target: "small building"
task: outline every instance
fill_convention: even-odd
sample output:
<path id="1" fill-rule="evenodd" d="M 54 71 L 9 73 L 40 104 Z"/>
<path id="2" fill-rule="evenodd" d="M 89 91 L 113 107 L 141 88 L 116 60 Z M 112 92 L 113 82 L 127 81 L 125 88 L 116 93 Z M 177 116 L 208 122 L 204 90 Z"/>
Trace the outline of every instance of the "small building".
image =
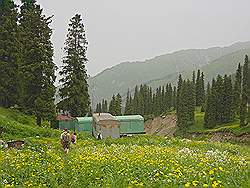
<path id="1" fill-rule="evenodd" d="M 75 118 L 68 115 L 58 115 L 56 118 L 56 126 L 60 129 L 62 130 L 66 128 L 70 130 L 74 130 L 75 132 L 76 128 L 77 122 Z"/>
<path id="2" fill-rule="evenodd" d="M 120 136 L 120 132 L 119 127 L 120 129 L 120 124 L 118 120 L 115 119 L 111 114 L 107 113 L 97 113 L 93 114 L 92 132 L 96 139 L 101 139 L 109 137 L 114 138 L 119 138 Z"/>
<path id="3" fill-rule="evenodd" d="M 144 118 L 140 115 L 127 115 L 125 116 L 115 116 L 116 120 L 118 120 L 120 123 L 120 133 L 121 135 L 132 134 L 141 134 L 145 133 L 144 126 Z"/>
<path id="4" fill-rule="evenodd" d="M 92 132 L 92 126 L 93 118 L 91 117 L 79 117 L 75 118 L 77 119 L 77 130 L 79 131 Z"/>

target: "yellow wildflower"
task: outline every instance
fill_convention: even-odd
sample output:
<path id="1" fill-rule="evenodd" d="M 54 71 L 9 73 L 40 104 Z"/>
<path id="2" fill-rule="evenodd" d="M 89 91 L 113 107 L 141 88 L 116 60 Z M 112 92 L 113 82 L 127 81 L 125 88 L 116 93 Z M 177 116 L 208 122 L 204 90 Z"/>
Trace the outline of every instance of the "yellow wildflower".
<path id="1" fill-rule="evenodd" d="M 209 173 L 210 175 L 214 174 L 214 170 L 210 170 Z"/>
<path id="2" fill-rule="evenodd" d="M 185 187 L 190 187 L 191 183 L 189 182 L 188 181 L 185 185 Z"/>
<path id="3" fill-rule="evenodd" d="M 220 184 L 215 181 L 213 181 L 212 187 L 214 188 L 218 186 Z"/>
<path id="4" fill-rule="evenodd" d="M 199 182 L 198 181 L 194 181 L 192 182 L 193 186 L 197 186 Z"/>
<path id="5" fill-rule="evenodd" d="M 221 167 L 219 167 L 219 170 L 223 172 L 225 170 Z"/>

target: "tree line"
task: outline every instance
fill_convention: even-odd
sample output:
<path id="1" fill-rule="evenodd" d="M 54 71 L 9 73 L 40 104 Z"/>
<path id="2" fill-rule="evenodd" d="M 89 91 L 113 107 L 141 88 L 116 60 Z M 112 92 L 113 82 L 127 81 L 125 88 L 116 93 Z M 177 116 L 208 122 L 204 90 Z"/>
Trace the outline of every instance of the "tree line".
<path id="1" fill-rule="evenodd" d="M 19 7 L 11 0 L 1 0 L 0 3 L 0 91 L 0 106 L 8 108 L 15 107 L 28 114 L 32 114 L 36 116 L 37 125 L 41 125 L 42 120 L 47 120 L 52 121 L 56 115 L 56 106 L 54 102 L 54 98 L 56 90 L 55 83 L 56 77 L 55 72 L 58 68 L 53 61 L 54 49 L 51 41 L 52 31 L 50 24 L 52 21 L 52 16 L 47 17 L 43 14 L 43 10 L 35 0 L 22 0 Z M 60 74 L 62 78 L 60 81 L 62 85 L 59 93 L 62 98 L 61 102 L 57 107 L 75 116 L 81 116 L 85 114 L 89 111 L 89 106 L 90 102 L 88 94 L 88 86 L 86 81 L 87 77 L 85 66 L 87 60 L 86 56 L 87 44 L 84 27 L 82 21 L 81 16 L 77 14 L 70 21 L 67 38 L 65 44 L 64 51 L 66 55 L 63 59 L 63 65 Z"/>
<path id="2" fill-rule="evenodd" d="M 176 91 L 181 88 L 177 88 L 170 83 L 165 86 L 160 86 L 154 90 L 149 86 L 145 85 L 135 86 L 133 93 L 128 90 L 124 107 L 123 111 L 121 111 L 122 107 L 121 95 L 118 93 L 117 95 L 113 95 L 108 108 L 102 108 L 105 100 L 107 106 L 107 100 L 105 99 L 101 102 L 97 104 L 96 108 L 96 112 L 108 112 L 114 115 L 121 114 L 128 115 L 139 114 L 145 116 L 158 116 L 163 113 L 168 111 L 172 111 L 177 109 L 177 102 L 179 97 Z M 199 69 L 197 72 L 197 76 L 193 72 L 194 86 L 194 92 L 195 101 L 197 101 L 197 105 L 203 105 L 205 96 L 204 85 L 204 76 L 203 72 L 201 73 Z M 117 108 L 119 110 L 113 110 Z M 107 109 L 105 110 L 102 109 Z"/>
<path id="3" fill-rule="evenodd" d="M 205 89 L 204 73 L 199 70 L 197 72 L 193 71 L 192 80 L 183 78 L 181 74 L 179 75 L 177 87 L 170 83 L 165 86 L 160 86 L 154 92 L 150 86 L 144 85 L 136 86 L 132 95 L 130 91 L 127 92 L 125 107 L 122 114 L 122 106 L 121 97 L 119 93 L 117 95 L 113 95 L 108 108 L 107 105 L 107 100 L 103 99 L 103 103 L 98 103 L 96 110 L 98 112 L 108 112 L 114 115 L 122 115 L 120 114 L 128 115 L 139 114 L 145 117 L 152 116 L 158 116 L 169 111 L 176 111 L 177 119 L 177 125 L 180 130 L 185 130 L 190 126 L 194 124 L 195 118 L 195 108 L 200 107 L 201 111 L 205 112 L 204 121 L 204 126 L 208 128 L 212 128 L 218 125 L 231 122 L 236 118 L 240 118 L 240 126 L 245 126 L 249 122 L 250 116 L 250 70 L 248 57 L 246 54 L 244 65 L 239 64 L 235 74 L 231 75 L 218 76 L 212 80 L 212 84 L 208 83 Z"/>
<path id="4" fill-rule="evenodd" d="M 212 128 L 219 124 L 228 123 L 234 120 L 235 117 L 238 117 L 240 120 L 240 126 L 246 126 L 250 119 L 250 106 L 249 108 L 250 102 L 250 70 L 248 57 L 246 54 L 245 58 L 244 65 L 239 64 L 235 74 L 234 85 L 231 76 L 225 75 L 224 76 L 218 75 L 217 78 L 212 80 L 212 86 L 208 85 L 207 90 L 207 98 L 205 116 L 204 121 L 205 119 L 205 127 Z"/>

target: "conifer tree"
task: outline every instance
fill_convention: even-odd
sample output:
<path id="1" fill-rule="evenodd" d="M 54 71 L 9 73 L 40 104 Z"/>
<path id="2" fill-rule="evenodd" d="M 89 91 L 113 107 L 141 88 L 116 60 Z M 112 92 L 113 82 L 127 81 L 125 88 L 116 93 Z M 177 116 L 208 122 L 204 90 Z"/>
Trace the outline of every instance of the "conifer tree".
<path id="1" fill-rule="evenodd" d="M 37 120 L 37 124 L 41 126 L 42 119 L 52 120 L 55 115 L 55 106 L 54 104 L 55 88 L 54 84 L 55 80 L 55 71 L 56 67 L 53 61 L 53 49 L 51 40 L 52 30 L 49 26 L 51 22 L 51 17 L 47 17 L 43 15 L 43 11 L 41 7 L 37 4 L 35 0 L 22 0 L 21 10 L 20 15 L 20 26 L 22 49 L 22 59 L 21 70 L 23 82 L 23 90 L 24 100 L 21 102 L 27 112 L 35 115 Z"/>
<path id="2" fill-rule="evenodd" d="M 102 111 L 102 104 L 101 103 L 97 103 L 96 107 L 96 111 L 94 112 L 98 113 L 101 113 Z"/>
<path id="3" fill-rule="evenodd" d="M 144 90 L 143 85 L 140 85 L 138 96 L 138 105 L 137 114 L 144 115 L 144 98 L 143 100 L 144 96 Z"/>
<path id="4" fill-rule="evenodd" d="M 246 90 L 247 104 L 247 122 L 249 125 L 250 121 L 250 65 L 249 60 L 247 55 L 246 54 L 246 58 L 245 62 L 246 60 L 245 65 L 246 63 L 245 67 L 246 71 L 245 69 L 245 75 L 244 73 L 246 82 L 245 84 L 246 86 Z"/>
<path id="5" fill-rule="evenodd" d="M 195 91 L 194 89 L 195 95 L 195 104 L 196 104 L 196 78 L 195 71 L 193 71 L 192 76 L 192 83 L 194 86 L 194 87 Z"/>
<path id="6" fill-rule="evenodd" d="M 223 107 L 224 107 L 220 113 L 222 114 L 222 122 L 219 123 L 227 123 L 233 120 L 233 90 L 232 88 L 231 77 L 226 75 L 224 77 L 223 87 L 223 91 L 224 90 L 222 94 L 223 98 Z"/>
<path id="7" fill-rule="evenodd" d="M 101 112 L 106 113 L 107 113 L 108 109 L 107 108 L 107 101 L 104 99 L 103 98 L 101 105 Z"/>
<path id="8" fill-rule="evenodd" d="M 220 124 L 221 123 L 223 122 L 223 117 L 222 113 L 224 109 L 224 98 L 223 94 L 224 90 L 223 85 L 223 79 L 221 75 L 218 75 L 217 78 L 215 85 L 212 86 L 214 90 L 214 93 L 213 93 L 216 106 L 215 111 L 216 109 L 216 122 Z"/>
<path id="9" fill-rule="evenodd" d="M 130 93 L 129 100 L 129 105 L 130 103 L 128 114 L 135 114 L 133 110 L 133 99 Z"/>
<path id="10" fill-rule="evenodd" d="M 198 70 L 197 75 L 195 86 L 196 100 L 196 106 L 202 106 L 204 102 L 205 98 L 205 94 L 204 81 L 204 75 L 203 71 L 201 74 L 200 71 L 201 70 Z"/>
<path id="11" fill-rule="evenodd" d="M 180 130 L 184 131 L 190 126 L 194 124 L 194 120 L 195 102 L 195 98 L 194 87 L 193 83 L 189 80 L 185 80 L 181 82 L 181 87 L 178 85 L 179 90 L 176 92 L 180 92 L 176 94 L 179 96 L 178 105 L 177 122 L 177 126 L 178 126 Z"/>
<path id="12" fill-rule="evenodd" d="M 113 115 L 116 115 L 116 109 L 115 111 L 116 105 L 116 99 L 115 95 L 113 95 L 109 105 L 109 113 Z"/>
<path id="13" fill-rule="evenodd" d="M 174 86 L 173 89 L 172 98 L 172 102 L 174 110 L 176 109 L 176 94 L 177 96 L 176 91 L 176 86 Z"/>
<path id="14" fill-rule="evenodd" d="M 108 104 L 107 100 L 104 100 L 104 103 L 103 112 L 107 113 L 108 111 Z"/>
<path id="15" fill-rule="evenodd" d="M 165 91 L 165 87 L 163 86 L 161 91 L 161 95 L 160 98 L 161 96 L 160 103 L 160 110 L 162 114 L 165 110 L 167 110 L 165 103 L 168 103 L 167 97 L 168 93 L 167 94 L 168 90 L 168 84 Z"/>
<path id="16" fill-rule="evenodd" d="M 212 128 L 216 126 L 216 106 L 216 83 L 215 79 L 213 79 L 212 84 L 212 86 L 210 90 L 210 86 L 208 83 L 207 92 L 207 97 L 205 113 L 204 120 L 204 126 L 207 128 Z"/>
<path id="17" fill-rule="evenodd" d="M 59 81 L 62 83 L 62 87 L 59 92 L 62 100 L 59 104 L 59 108 L 69 111 L 72 116 L 84 116 L 89 110 L 90 105 L 90 101 L 88 92 L 87 75 L 85 66 L 87 62 L 86 52 L 88 43 L 86 39 L 84 25 L 82 20 L 81 15 L 77 14 L 69 20 L 70 22 L 67 37 L 65 44 L 64 50 L 66 54 L 63 60 L 63 68 L 60 72 L 60 75 L 65 76 Z"/>
<path id="18" fill-rule="evenodd" d="M 139 92 L 137 84 L 135 87 L 133 101 L 133 112 L 136 114 L 138 114 L 139 108 Z"/>
<path id="19" fill-rule="evenodd" d="M 90 117 L 92 117 L 92 109 L 90 105 L 89 111 L 87 116 Z"/>
<path id="20" fill-rule="evenodd" d="M 122 103 L 122 98 L 120 94 L 119 93 L 116 95 L 115 102 L 115 115 L 119 116 L 122 115 L 122 105 L 121 107 Z"/>
<path id="21" fill-rule="evenodd" d="M 202 107 L 204 108 L 200 111 L 205 112 L 206 111 L 208 99 L 209 94 L 211 94 L 211 87 L 209 82 L 208 81 L 207 85 L 205 97 L 204 105 Z"/>
<path id="22" fill-rule="evenodd" d="M 150 98 L 149 87 L 146 85 L 144 85 L 143 89 L 144 87 L 144 98 L 143 96 L 144 104 L 144 115 L 148 115 L 149 113 L 150 103 L 149 96 Z"/>
<path id="23" fill-rule="evenodd" d="M 130 93 L 128 89 L 127 93 L 125 105 L 125 110 L 124 114 L 127 115 L 131 114 L 130 113 L 130 108 L 131 104 L 130 103 Z"/>
<path id="24" fill-rule="evenodd" d="M 200 78 L 201 74 L 200 76 L 200 70 L 198 70 L 197 73 L 196 81 L 195 86 L 196 102 L 196 106 L 200 106 L 199 93 L 200 95 L 199 91 L 200 93 Z"/>
<path id="25" fill-rule="evenodd" d="M 248 114 L 249 106 L 248 107 L 249 98 L 248 94 L 249 90 L 249 75 L 250 73 L 248 72 L 249 70 L 249 62 L 247 54 L 245 57 L 245 61 L 243 66 L 242 87 L 242 94 L 240 108 L 240 125 L 242 126 L 246 126 L 248 123 Z"/>
<path id="26" fill-rule="evenodd" d="M 200 90 L 200 96 L 201 106 L 203 106 L 205 102 L 205 94 L 206 96 L 205 91 L 205 83 L 204 78 L 205 80 L 204 76 L 205 78 L 203 71 L 201 74 L 200 84 L 200 88 L 201 92 Z"/>
<path id="27" fill-rule="evenodd" d="M 155 102 L 155 109 L 154 113 L 156 116 L 160 115 L 161 111 L 161 106 L 160 108 L 161 102 L 161 87 L 159 87 L 156 89 Z"/>
<path id="28" fill-rule="evenodd" d="M 153 88 L 149 87 L 148 92 L 148 111 L 147 115 L 153 114 L 153 94 L 152 89 Z"/>
<path id="29" fill-rule="evenodd" d="M 179 76 L 177 88 L 176 101 L 176 115 L 178 116 L 179 111 L 180 107 L 180 103 L 179 105 L 180 101 L 180 97 L 182 86 L 183 79 L 182 78 L 181 73 Z"/>
<path id="30" fill-rule="evenodd" d="M 17 22 L 18 16 L 17 7 L 12 0 L 1 0 L 0 3 L 0 106 L 7 107 L 13 106 L 18 103 L 18 95 L 20 91 L 19 90 L 20 83 L 18 77 L 19 73 L 18 69 L 20 62 L 20 49 L 19 34 Z"/>
<path id="31" fill-rule="evenodd" d="M 236 74 L 235 79 L 233 93 L 233 110 L 235 115 L 239 115 L 240 111 L 240 103 L 241 99 L 242 85 L 242 68 L 240 64 L 239 62 L 238 67 L 236 71 Z"/>

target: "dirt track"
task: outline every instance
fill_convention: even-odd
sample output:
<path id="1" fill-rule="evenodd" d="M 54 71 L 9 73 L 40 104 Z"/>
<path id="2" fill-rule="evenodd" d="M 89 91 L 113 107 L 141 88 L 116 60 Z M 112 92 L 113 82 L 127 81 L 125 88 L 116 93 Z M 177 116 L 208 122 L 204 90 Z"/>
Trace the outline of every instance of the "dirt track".
<path id="1" fill-rule="evenodd" d="M 176 115 L 172 114 L 170 115 L 163 116 L 161 117 L 157 117 L 152 120 L 149 120 L 145 122 L 145 130 L 146 134 L 154 135 L 167 136 L 173 136 L 174 133 L 176 129 Z"/>

